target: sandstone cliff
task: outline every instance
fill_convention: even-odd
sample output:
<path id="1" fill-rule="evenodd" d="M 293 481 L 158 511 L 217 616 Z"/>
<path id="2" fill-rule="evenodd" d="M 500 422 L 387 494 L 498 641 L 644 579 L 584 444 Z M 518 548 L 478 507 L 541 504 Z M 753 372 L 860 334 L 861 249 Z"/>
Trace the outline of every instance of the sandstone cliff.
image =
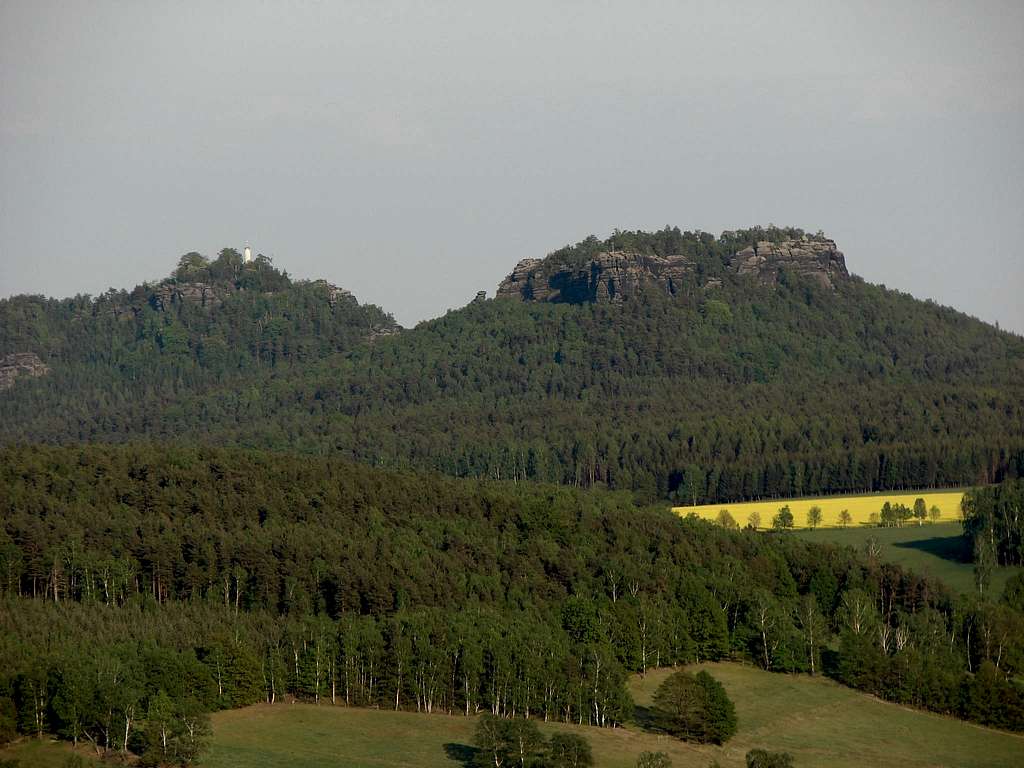
<path id="1" fill-rule="evenodd" d="M 353 294 L 349 291 L 332 284 L 322 279 L 313 282 L 313 285 L 325 292 L 328 304 L 333 308 L 340 302 L 349 302 L 358 303 Z"/>
<path id="2" fill-rule="evenodd" d="M 34 353 L 12 353 L 0 358 L 0 392 L 13 387 L 17 378 L 36 378 L 47 374 L 51 369 Z"/>
<path id="3" fill-rule="evenodd" d="M 835 242 L 831 240 L 804 239 L 776 243 L 763 241 L 739 251 L 731 259 L 730 266 L 738 275 L 751 275 L 764 285 L 774 285 L 778 282 L 780 271 L 787 270 L 815 280 L 827 288 L 834 288 L 837 283 L 849 277 L 843 253 L 838 251 Z"/>
<path id="4" fill-rule="evenodd" d="M 167 282 L 155 287 L 150 299 L 153 308 L 159 311 L 168 311 L 174 304 L 189 303 L 197 304 L 204 308 L 212 308 L 222 303 L 224 296 L 235 291 L 235 287 L 229 283 L 214 285 L 196 282 L 185 283 Z"/>
<path id="5" fill-rule="evenodd" d="M 231 282 L 225 281 L 213 283 L 167 281 L 153 287 L 148 300 L 151 306 L 158 311 L 169 311 L 172 307 L 182 304 L 194 304 L 206 309 L 216 308 L 229 296 L 243 290 Z M 326 301 L 332 308 L 343 301 L 359 304 L 350 291 L 321 279 L 312 282 L 312 286 L 322 292 Z"/>
<path id="6" fill-rule="evenodd" d="M 661 256 L 623 251 L 600 252 L 580 265 L 569 265 L 552 256 L 545 259 L 525 259 L 519 262 L 509 276 L 497 287 L 496 298 L 511 298 L 524 301 L 579 303 L 593 302 L 602 303 L 621 301 L 643 290 L 655 290 L 675 296 L 685 281 L 694 279 L 695 265 L 686 255 Z M 749 277 L 766 286 L 775 286 L 783 269 L 810 278 L 827 288 L 834 288 L 841 281 L 849 277 L 843 255 L 832 240 L 804 238 L 775 243 L 764 240 L 734 253 L 725 266 L 726 274 Z M 702 283 L 706 289 L 721 286 L 722 277 L 709 277 Z"/>
<path id="7" fill-rule="evenodd" d="M 648 286 L 673 294 L 693 266 L 686 257 L 680 255 L 660 256 L 617 251 L 598 254 L 582 267 L 573 267 L 563 264 L 551 264 L 550 260 L 526 259 L 519 262 L 511 274 L 497 287 L 496 298 L 507 297 L 530 301 L 543 301 L 577 303 L 621 301 Z"/>

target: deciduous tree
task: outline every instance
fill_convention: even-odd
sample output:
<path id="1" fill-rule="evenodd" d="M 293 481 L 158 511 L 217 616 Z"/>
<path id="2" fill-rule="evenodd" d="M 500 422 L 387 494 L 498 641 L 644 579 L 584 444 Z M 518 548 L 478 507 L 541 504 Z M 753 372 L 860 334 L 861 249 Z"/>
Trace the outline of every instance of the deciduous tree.
<path id="1" fill-rule="evenodd" d="M 684 740 L 722 744 L 735 733 L 737 723 L 734 706 L 720 683 L 704 670 L 693 675 L 680 670 L 667 678 L 659 686 L 654 696 L 658 724 L 663 730 Z"/>

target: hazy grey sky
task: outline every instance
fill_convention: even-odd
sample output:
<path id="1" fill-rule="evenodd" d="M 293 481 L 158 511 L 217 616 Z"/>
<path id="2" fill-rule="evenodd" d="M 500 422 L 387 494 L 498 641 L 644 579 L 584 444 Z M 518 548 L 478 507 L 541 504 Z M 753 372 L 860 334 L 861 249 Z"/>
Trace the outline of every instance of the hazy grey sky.
<path id="1" fill-rule="evenodd" d="M 464 304 L 481 288 L 490 292 L 520 257 L 538 256 L 590 233 L 671 225 L 715 232 L 761 222 L 822 229 L 836 239 L 854 273 L 1024 331 L 1024 3 L 685 2 L 326 3 L 0 2 L 0 294 L 97 292 L 167 275 L 183 252 L 251 243 L 296 277 L 324 277 L 389 310 L 406 326 Z"/>

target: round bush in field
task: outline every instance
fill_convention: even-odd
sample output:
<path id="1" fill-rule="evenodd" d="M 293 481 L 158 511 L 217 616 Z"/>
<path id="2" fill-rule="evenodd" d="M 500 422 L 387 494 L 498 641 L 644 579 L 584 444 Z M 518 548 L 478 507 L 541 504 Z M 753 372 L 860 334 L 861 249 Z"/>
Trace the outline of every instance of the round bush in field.
<path id="1" fill-rule="evenodd" d="M 667 732 L 684 740 L 705 743 L 723 743 L 735 734 L 737 723 L 735 708 L 721 684 L 704 670 L 695 675 L 680 671 L 673 674 L 660 684 L 653 697 L 658 725 Z"/>
<path id="2" fill-rule="evenodd" d="M 794 764 L 791 755 L 785 752 L 772 752 L 761 749 L 752 749 L 746 755 L 746 762 L 747 768 L 794 768 Z"/>

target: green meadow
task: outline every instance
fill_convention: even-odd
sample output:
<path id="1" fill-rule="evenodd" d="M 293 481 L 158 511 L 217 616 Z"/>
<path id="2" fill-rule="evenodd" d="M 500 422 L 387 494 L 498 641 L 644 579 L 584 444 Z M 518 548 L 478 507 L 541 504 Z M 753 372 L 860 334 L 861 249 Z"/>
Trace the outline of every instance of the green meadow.
<path id="1" fill-rule="evenodd" d="M 937 577 L 960 592 L 967 593 L 975 590 L 973 566 L 961 535 L 962 529 L 959 521 L 899 527 L 866 527 L 803 529 L 791 533 L 814 543 L 830 543 L 849 546 L 862 551 L 870 538 L 874 538 L 879 543 L 883 559 L 903 566 L 921 574 Z M 994 568 L 990 590 L 997 595 L 1001 594 L 1007 580 L 1021 569 L 1014 567 Z"/>
<path id="2" fill-rule="evenodd" d="M 670 755 L 674 768 L 706 768 L 715 760 L 724 768 L 742 767 L 747 750 L 757 747 L 791 752 L 798 768 L 814 766 L 845 768 L 873 766 L 981 768 L 1024 765 L 1024 737 L 980 727 L 965 722 L 884 702 L 820 677 L 775 674 L 737 663 L 701 664 L 724 684 L 737 709 L 740 729 L 724 747 L 690 745 L 664 735 L 648 732 L 635 723 L 615 730 L 542 723 L 545 735 L 568 730 L 585 736 L 592 745 L 598 768 L 632 768 L 641 751 L 662 751 Z M 472 737 L 476 718 L 285 703 L 247 707 L 213 714 L 213 743 L 200 765 L 211 768 L 456 768 L 469 766 L 473 758 Z M 23 767 L 60 768 L 70 754 L 69 744 L 29 739 L 0 752 L 0 758 L 17 758 Z M 656 687 L 672 670 L 664 669 L 629 681 L 640 722 Z"/>
<path id="3" fill-rule="evenodd" d="M 1024 738 L 888 703 L 846 688 L 827 679 L 773 674 L 735 662 L 703 665 L 723 683 L 738 709 L 738 735 L 723 747 L 692 746 L 666 736 L 646 732 L 636 725 L 614 730 L 549 724 L 542 727 L 546 734 L 572 729 L 591 740 L 598 768 L 631 768 L 642 750 L 668 752 L 676 768 L 706 768 L 715 759 L 725 768 L 744 765 L 745 752 L 755 747 L 790 751 L 799 766 L 835 766 L 894 765 L 910 768 L 933 766 L 1020 766 L 1024 757 Z M 374 768 L 391 767 L 455 768 L 470 764 L 474 718 L 295 704 L 262 705 L 214 714 L 214 741 L 204 765 L 211 768 L 318 767 Z M 631 680 L 630 687 L 641 715 L 655 688 L 672 670 L 659 670 Z"/>

